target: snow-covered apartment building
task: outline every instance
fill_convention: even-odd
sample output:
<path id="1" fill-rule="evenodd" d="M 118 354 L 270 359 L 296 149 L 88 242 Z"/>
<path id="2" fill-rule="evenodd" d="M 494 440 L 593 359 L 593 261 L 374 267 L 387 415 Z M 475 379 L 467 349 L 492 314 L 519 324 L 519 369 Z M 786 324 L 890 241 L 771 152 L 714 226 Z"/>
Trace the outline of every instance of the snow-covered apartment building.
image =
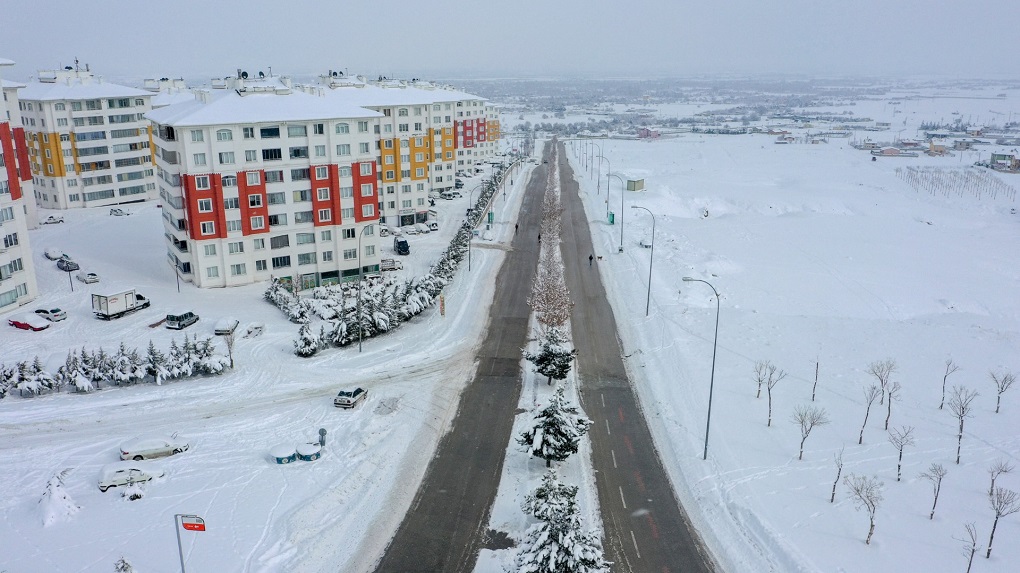
<path id="1" fill-rule="evenodd" d="M 107 82 L 87 69 L 71 69 L 40 71 L 37 78 L 20 89 L 18 113 L 26 131 L 30 163 L 35 185 L 35 199 L 40 207 L 55 209 L 102 206 L 157 198 L 152 160 L 150 125 L 143 115 L 150 110 L 151 92 Z"/>
<path id="2" fill-rule="evenodd" d="M 214 80 L 210 89 L 196 90 L 194 99 L 148 112 L 153 128 L 157 182 L 162 203 L 168 258 L 182 277 L 201 287 L 237 286 L 277 277 L 291 280 L 299 290 L 351 279 L 379 268 L 382 242 L 378 225 L 399 226 L 429 220 L 429 192 L 454 187 L 455 172 L 488 160 L 497 148 L 487 134 L 499 131 L 495 110 L 481 98 L 429 84 L 394 82 L 372 83 L 331 72 L 312 85 L 296 85 L 284 77 L 249 78 L 239 71 L 236 77 Z"/>
<path id="3" fill-rule="evenodd" d="M 0 101 L 0 241 L 0 314 L 29 303 L 38 295 L 38 291 L 28 233 L 29 228 L 34 228 L 37 223 L 35 207 L 32 197 L 33 188 L 24 131 L 18 113 L 18 89 L 23 85 L 4 81 L 0 76 L 0 87 L 3 97 Z M 15 63 L 0 57 L 0 71 Z"/>

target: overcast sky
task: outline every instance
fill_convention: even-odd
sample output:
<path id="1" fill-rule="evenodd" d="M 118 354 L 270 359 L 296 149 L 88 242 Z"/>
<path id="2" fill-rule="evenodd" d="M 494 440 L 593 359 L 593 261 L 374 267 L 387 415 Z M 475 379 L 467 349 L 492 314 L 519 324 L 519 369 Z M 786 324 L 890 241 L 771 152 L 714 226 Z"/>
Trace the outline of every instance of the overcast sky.
<path id="1" fill-rule="evenodd" d="M 13 59 L 18 65 L 3 72 L 6 79 L 25 79 L 39 71 L 72 64 L 75 57 L 105 76 L 211 78 L 233 74 L 238 67 L 287 75 L 309 75 L 336 69 L 376 76 L 437 78 L 498 77 L 616 76 L 728 74 L 867 75 L 981 77 L 1020 77 L 1020 0 L 983 1 L 959 0 L 275 0 L 101 0 L 93 2 L 62 0 L 1 0 L 0 58 Z"/>

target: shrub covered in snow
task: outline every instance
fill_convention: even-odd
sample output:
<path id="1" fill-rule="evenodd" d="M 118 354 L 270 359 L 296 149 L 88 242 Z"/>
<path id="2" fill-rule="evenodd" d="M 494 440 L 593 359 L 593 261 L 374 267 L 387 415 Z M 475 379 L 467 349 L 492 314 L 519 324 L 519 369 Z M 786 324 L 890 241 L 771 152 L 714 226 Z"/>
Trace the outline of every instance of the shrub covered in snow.
<path id="1" fill-rule="evenodd" d="M 56 522 L 67 521 L 79 511 L 80 507 L 73 501 L 64 488 L 64 479 L 71 469 L 66 469 L 51 477 L 39 502 L 42 512 L 43 526 L 49 526 Z"/>

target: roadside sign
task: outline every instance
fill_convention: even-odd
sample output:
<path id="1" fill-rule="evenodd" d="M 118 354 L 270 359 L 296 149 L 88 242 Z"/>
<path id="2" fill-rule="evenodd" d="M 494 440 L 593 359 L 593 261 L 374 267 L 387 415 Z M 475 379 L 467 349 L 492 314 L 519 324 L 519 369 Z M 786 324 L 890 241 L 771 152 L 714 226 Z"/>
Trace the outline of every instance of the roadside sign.
<path id="1" fill-rule="evenodd" d="M 184 529 L 190 531 L 205 531 L 206 529 L 204 520 L 200 517 L 192 515 L 181 516 L 181 524 Z"/>

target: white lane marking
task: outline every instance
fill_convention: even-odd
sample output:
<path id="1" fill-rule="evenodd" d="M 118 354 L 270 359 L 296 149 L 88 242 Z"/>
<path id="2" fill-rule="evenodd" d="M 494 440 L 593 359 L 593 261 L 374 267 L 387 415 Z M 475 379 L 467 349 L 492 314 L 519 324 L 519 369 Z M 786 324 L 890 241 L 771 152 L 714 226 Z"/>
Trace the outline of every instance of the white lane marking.
<path id="1" fill-rule="evenodd" d="M 615 450 L 611 450 L 611 452 L 614 468 L 615 469 L 617 468 L 617 464 L 615 456 Z"/>
<path id="2" fill-rule="evenodd" d="M 621 500 L 624 509 L 627 509 L 627 507 L 622 489 L 622 486 L 619 486 L 619 490 L 621 498 Z"/>
<path id="3" fill-rule="evenodd" d="M 636 539 L 632 530 L 631 529 L 630 533 L 635 550 L 638 558 L 642 557 L 641 556 L 636 541 Z"/>
<path id="4" fill-rule="evenodd" d="M 602 394 L 600 394 L 601 399 L 602 403 L 602 406 L 605 407 L 605 402 L 604 395 Z"/>
<path id="5" fill-rule="evenodd" d="M 608 419 L 605 420 L 607 429 L 607 434 L 611 434 L 610 428 L 609 424 Z"/>

